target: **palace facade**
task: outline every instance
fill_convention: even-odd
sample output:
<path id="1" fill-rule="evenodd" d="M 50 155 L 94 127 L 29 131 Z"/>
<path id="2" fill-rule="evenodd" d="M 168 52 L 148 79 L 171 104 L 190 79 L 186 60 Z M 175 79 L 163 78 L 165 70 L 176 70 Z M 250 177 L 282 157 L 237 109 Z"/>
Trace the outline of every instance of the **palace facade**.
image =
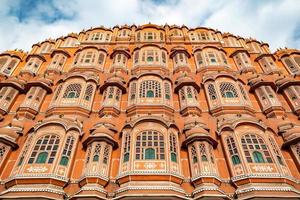
<path id="1" fill-rule="evenodd" d="M 284 48 L 271 53 L 268 44 L 203 27 L 193 28 L 147 24 L 140 26 L 116 26 L 111 29 L 99 27 L 55 39 L 49 39 L 34 45 L 29 53 L 18 50 L 3 52 L 0 56 L 0 199 L 95 199 L 146 200 L 247 199 L 300 199 L 300 50 Z"/>

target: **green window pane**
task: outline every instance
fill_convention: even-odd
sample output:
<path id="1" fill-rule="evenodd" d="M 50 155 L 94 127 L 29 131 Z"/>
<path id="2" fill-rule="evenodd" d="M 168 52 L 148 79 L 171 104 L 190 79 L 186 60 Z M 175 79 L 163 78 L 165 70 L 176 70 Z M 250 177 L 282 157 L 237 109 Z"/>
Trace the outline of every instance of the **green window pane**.
<path id="1" fill-rule="evenodd" d="M 177 162 L 177 157 L 176 153 L 171 153 L 171 161 L 173 162 Z"/>
<path id="2" fill-rule="evenodd" d="M 124 158 L 123 162 L 128 162 L 129 160 L 129 153 L 125 153 L 124 156 Z"/>
<path id="3" fill-rule="evenodd" d="M 68 161 L 69 161 L 68 157 L 64 156 L 61 158 L 60 165 L 67 166 L 68 165 Z"/>
<path id="4" fill-rule="evenodd" d="M 36 162 L 36 163 L 43 164 L 41 163 L 46 163 L 47 157 L 48 157 L 48 153 L 46 152 L 41 152 L 38 156 Z"/>
<path id="5" fill-rule="evenodd" d="M 147 148 L 145 151 L 145 158 L 146 160 L 151 159 L 155 159 L 155 150 L 152 148 Z"/>
<path id="6" fill-rule="evenodd" d="M 99 161 L 99 156 L 98 155 L 94 155 L 93 160 L 95 162 Z"/>
<path id="7" fill-rule="evenodd" d="M 148 90 L 147 93 L 147 97 L 154 97 L 154 92 L 152 90 Z"/>
<path id="8" fill-rule="evenodd" d="M 235 156 L 232 156 L 232 161 L 234 165 L 240 164 L 241 163 L 240 159 L 237 155 L 233 155 Z"/>
<path id="9" fill-rule="evenodd" d="M 255 151 L 252 153 L 254 160 L 254 162 L 257 163 L 264 163 L 265 162 L 263 157 L 261 153 L 257 151 Z"/>

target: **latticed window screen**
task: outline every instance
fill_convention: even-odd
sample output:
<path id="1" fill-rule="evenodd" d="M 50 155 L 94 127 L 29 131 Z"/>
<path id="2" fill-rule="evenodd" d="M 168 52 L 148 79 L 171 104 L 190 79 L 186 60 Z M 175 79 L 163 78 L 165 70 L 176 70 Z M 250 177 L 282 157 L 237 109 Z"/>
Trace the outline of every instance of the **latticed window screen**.
<path id="1" fill-rule="evenodd" d="M 300 158 L 300 143 L 299 141 L 296 145 L 295 150 L 296 148 L 296 155 L 298 158 L 299 160 Z"/>
<path id="2" fill-rule="evenodd" d="M 298 69 L 294 64 L 291 59 L 292 58 L 286 57 L 288 58 L 284 58 L 284 60 L 283 60 L 286 65 L 292 73 L 294 73 L 298 72 Z"/>
<path id="3" fill-rule="evenodd" d="M 130 100 L 134 100 L 136 96 L 136 84 L 134 81 L 132 84 L 131 82 L 130 93 Z"/>
<path id="4" fill-rule="evenodd" d="M 117 88 L 116 89 L 116 93 L 115 98 L 118 102 L 120 100 L 121 92 L 121 90 Z"/>
<path id="5" fill-rule="evenodd" d="M 216 100 L 217 96 L 215 88 L 213 84 L 209 84 L 207 88 L 208 88 L 208 95 L 209 93 L 210 100 Z"/>
<path id="6" fill-rule="evenodd" d="M 205 162 L 208 161 L 206 147 L 204 146 L 206 145 L 202 143 L 202 144 L 199 145 L 199 149 L 201 160 L 201 161 Z"/>
<path id="7" fill-rule="evenodd" d="M 96 144 L 93 154 L 93 162 L 98 162 L 100 157 L 101 144 L 100 146 L 100 144 Z"/>
<path id="8" fill-rule="evenodd" d="M 69 162 L 73 147 L 74 146 L 75 138 L 71 136 L 68 136 L 64 147 L 60 163 L 60 165 L 67 166 Z"/>
<path id="9" fill-rule="evenodd" d="M 194 145 L 192 145 L 191 150 L 192 159 L 193 163 L 197 163 L 198 162 L 197 153 L 196 149 Z"/>
<path id="10" fill-rule="evenodd" d="M 269 136 L 269 140 L 273 151 L 274 152 L 279 163 L 284 166 L 285 165 L 279 149 L 278 148 L 274 139 L 270 137 Z"/>
<path id="11" fill-rule="evenodd" d="M 209 149 L 210 159 L 213 164 L 214 162 L 213 149 L 214 148 L 210 145 L 209 144 Z"/>
<path id="12" fill-rule="evenodd" d="M 111 86 L 109 87 L 108 88 L 108 97 L 109 99 L 113 98 L 114 94 L 114 90 L 115 88 Z"/>
<path id="13" fill-rule="evenodd" d="M 226 140 L 227 145 L 229 153 L 231 157 L 231 162 L 232 160 L 233 165 L 240 164 L 241 162 L 238 152 L 236 144 L 233 137 L 229 136 L 231 137 L 227 137 Z"/>
<path id="14" fill-rule="evenodd" d="M 162 53 L 162 63 L 166 63 L 166 54 L 163 50 Z"/>
<path id="15" fill-rule="evenodd" d="M 5 94 L 8 89 L 8 87 L 3 87 L 2 89 L 1 87 L 0 94 L 0 99 L 2 99 L 5 95 Z"/>
<path id="16" fill-rule="evenodd" d="M 252 162 L 259 163 L 264 163 L 266 162 L 271 163 L 273 162 L 269 151 L 267 146 L 264 141 L 261 137 L 256 135 L 257 134 L 247 134 L 243 136 L 241 140 L 242 146 L 247 162 L 252 163 Z"/>
<path id="17" fill-rule="evenodd" d="M 238 86 L 239 84 L 239 88 L 242 95 L 244 99 L 244 100 L 248 100 L 247 95 L 245 91 L 243 86 L 239 83 Z"/>
<path id="18" fill-rule="evenodd" d="M 148 97 L 153 97 L 160 98 L 161 96 L 161 84 L 157 81 L 149 80 L 141 83 L 140 87 L 139 96 L 143 98 Z"/>
<path id="19" fill-rule="evenodd" d="M 170 151 L 171 161 L 176 162 L 177 162 L 177 142 L 175 134 L 171 133 L 169 138 L 170 140 Z"/>
<path id="20" fill-rule="evenodd" d="M 220 91 L 223 98 L 237 98 L 238 96 L 237 92 L 234 85 L 231 83 L 227 82 L 224 82 L 220 83 Z"/>
<path id="21" fill-rule="evenodd" d="M 86 159 L 86 163 L 87 165 L 90 161 L 91 157 L 91 150 L 92 148 L 90 144 L 87 149 Z"/>
<path id="22" fill-rule="evenodd" d="M 90 101 L 92 99 L 93 91 L 93 87 L 90 83 L 86 88 L 84 98 L 86 101 Z"/>
<path id="23" fill-rule="evenodd" d="M 3 71 L 3 73 L 8 74 L 12 73 L 11 72 L 15 67 L 18 61 L 16 59 L 12 59 L 7 66 L 3 69 L 0 71 Z M 1 63 L 0 65 L 0 70 L 1 68 Z"/>
<path id="24" fill-rule="evenodd" d="M 60 137 L 57 135 L 53 135 L 55 134 L 51 135 L 45 135 L 38 139 L 35 145 L 30 157 L 28 161 L 29 164 L 34 163 L 53 163 L 59 147 Z"/>
<path id="25" fill-rule="evenodd" d="M 149 130 L 143 132 L 138 135 L 137 134 L 136 145 L 136 155 L 135 155 L 137 160 L 141 160 L 156 159 L 161 160 L 165 159 L 165 153 L 164 138 L 163 134 L 160 133 L 156 131 Z"/>
<path id="26" fill-rule="evenodd" d="M 187 88 L 187 97 L 189 98 L 193 98 L 192 89 L 191 85 L 190 87 L 189 85 Z"/>
<path id="27" fill-rule="evenodd" d="M 62 85 L 59 85 L 56 90 L 55 97 L 54 95 L 54 100 L 58 100 L 57 99 L 60 94 L 62 87 Z"/>
<path id="28" fill-rule="evenodd" d="M 183 88 L 181 89 L 180 90 L 180 94 L 181 100 L 185 100 L 186 99 L 185 96 L 185 92 Z"/>
<path id="29" fill-rule="evenodd" d="M 22 164 L 27 153 L 31 144 L 31 143 L 33 136 L 31 135 L 29 135 L 28 140 L 27 138 L 26 143 L 23 149 L 21 156 L 19 157 L 18 166 L 20 166 Z"/>
<path id="30" fill-rule="evenodd" d="M 103 163 L 106 164 L 108 163 L 109 155 L 110 150 L 109 145 L 106 145 L 104 150 L 103 157 Z"/>
<path id="31" fill-rule="evenodd" d="M 165 88 L 165 97 L 166 99 L 170 99 L 171 94 L 170 91 L 170 84 L 168 83 L 164 83 L 164 88 L 165 86 L 164 90 Z"/>
<path id="32" fill-rule="evenodd" d="M 4 145 L 0 143 L 0 164 L 1 162 L 4 158 L 4 156 L 8 149 L 7 146 Z"/>
<path id="33" fill-rule="evenodd" d="M 8 58 L 7 57 L 3 57 L 1 58 L 0 59 L 0 69 L 5 65 L 8 60 Z"/>
<path id="34" fill-rule="evenodd" d="M 104 59 L 105 57 L 104 53 L 100 52 L 99 55 L 98 63 L 101 65 L 105 64 L 104 63 Z"/>
<path id="35" fill-rule="evenodd" d="M 124 154 L 123 162 L 125 162 L 129 161 L 130 149 L 130 138 L 131 138 L 129 133 L 128 132 L 125 136 L 123 148 Z"/>
<path id="36" fill-rule="evenodd" d="M 79 84 L 70 84 L 70 86 L 69 84 L 65 90 L 63 97 L 64 98 L 78 98 L 80 95 L 81 90 L 82 86 Z"/>
<path id="37" fill-rule="evenodd" d="M 202 65 L 203 64 L 203 60 L 201 52 L 198 52 L 196 55 L 196 60 L 198 65 Z"/>
<path id="38" fill-rule="evenodd" d="M 139 51 L 136 51 L 134 55 L 134 63 L 137 64 L 139 60 Z"/>
<path id="39" fill-rule="evenodd" d="M 296 56 L 295 58 L 294 56 L 294 59 L 298 66 L 300 67 L 300 56 Z"/>

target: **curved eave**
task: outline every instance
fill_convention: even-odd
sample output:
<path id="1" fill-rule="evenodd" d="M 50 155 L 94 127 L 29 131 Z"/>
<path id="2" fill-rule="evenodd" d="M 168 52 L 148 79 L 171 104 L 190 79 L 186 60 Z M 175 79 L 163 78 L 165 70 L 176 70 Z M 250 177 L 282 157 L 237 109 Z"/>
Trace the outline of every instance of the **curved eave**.
<path id="1" fill-rule="evenodd" d="M 187 138 L 184 142 L 183 140 L 182 146 L 187 146 L 191 143 L 195 142 L 196 141 L 206 141 L 211 144 L 214 148 L 216 148 L 218 144 L 218 142 L 209 135 L 201 133 L 195 133 L 190 136 L 188 137 Z"/>
<path id="2" fill-rule="evenodd" d="M 234 56 L 239 53 L 246 53 L 250 58 L 250 56 L 249 52 L 245 49 L 238 49 L 234 51 L 228 56 L 232 58 Z"/>
<path id="3" fill-rule="evenodd" d="M 19 91 L 20 92 L 24 92 L 24 86 L 21 84 L 15 81 L 11 80 L 6 80 L 2 82 L 0 82 L 0 88 L 5 87 L 12 87 Z"/>
<path id="4" fill-rule="evenodd" d="M 52 51 L 51 56 L 52 57 L 56 54 L 63 54 L 67 57 L 70 58 L 71 56 L 66 50 L 60 49 L 56 49 Z"/>
<path id="5" fill-rule="evenodd" d="M 114 149 L 118 148 L 118 142 L 116 141 L 110 136 L 106 134 L 102 134 L 104 135 L 91 135 L 86 138 L 82 143 L 85 149 L 88 145 L 94 142 L 101 141 L 105 141 L 110 144 L 111 144 Z"/>
<path id="6" fill-rule="evenodd" d="M 276 61 L 276 59 L 273 54 L 268 54 L 265 53 L 261 54 L 257 57 L 256 57 L 254 61 L 257 62 L 264 57 L 270 57 L 274 60 L 272 61 Z"/>
<path id="7" fill-rule="evenodd" d="M 262 81 L 258 81 L 254 83 L 249 83 L 250 89 L 249 91 L 252 92 L 256 91 L 254 90 L 261 86 L 271 86 L 274 91 L 278 90 L 277 89 L 277 87 L 275 83 L 271 81 L 267 81 L 261 80 Z"/>
<path id="8" fill-rule="evenodd" d="M 115 54 L 119 53 L 124 54 L 129 60 L 131 57 L 129 49 L 125 48 L 127 49 L 123 48 L 125 49 L 118 48 L 116 49 L 114 49 L 110 56 L 110 58 L 112 58 L 116 55 Z"/>
<path id="9" fill-rule="evenodd" d="M 125 94 L 126 92 L 126 90 L 125 83 L 118 82 L 112 81 L 106 81 L 100 88 L 100 92 L 103 93 L 106 88 L 110 86 L 115 86 L 119 88 L 120 90 L 121 88 L 122 93 Z"/>
<path id="10" fill-rule="evenodd" d="M 52 93 L 52 89 L 51 86 L 43 82 L 37 81 L 31 81 L 33 82 L 28 82 L 25 86 L 25 91 L 27 92 L 30 88 L 35 86 L 40 87 L 46 90 L 48 94 Z"/>
<path id="11" fill-rule="evenodd" d="M 44 62 L 46 62 L 46 60 L 44 56 L 37 54 L 31 54 L 27 56 L 25 61 L 28 62 L 28 60 L 32 57 L 36 57 L 43 61 Z"/>
<path id="12" fill-rule="evenodd" d="M 178 92 L 182 87 L 187 86 L 193 86 L 198 92 L 200 91 L 200 87 L 196 82 L 192 81 L 182 81 L 184 82 L 179 82 L 175 87 L 174 89 L 177 94 Z"/>
<path id="13" fill-rule="evenodd" d="M 190 53 L 184 48 L 177 48 L 175 47 L 171 49 L 170 58 L 172 58 L 178 53 L 184 53 L 189 59 L 191 57 Z"/>

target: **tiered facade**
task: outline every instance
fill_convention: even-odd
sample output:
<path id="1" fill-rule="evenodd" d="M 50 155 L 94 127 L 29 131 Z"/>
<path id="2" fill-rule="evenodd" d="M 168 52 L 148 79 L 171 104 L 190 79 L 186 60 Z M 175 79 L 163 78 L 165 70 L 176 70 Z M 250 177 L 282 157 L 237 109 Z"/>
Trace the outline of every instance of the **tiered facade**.
<path id="1" fill-rule="evenodd" d="M 102 27 L 94 28 L 54 40 L 50 39 L 34 45 L 29 53 L 16 50 L 0 53 L 0 199 L 149 199 L 183 199 L 187 200 L 206 199 L 263 199 L 267 198 L 300 199 L 300 51 L 295 49 L 279 49 L 274 54 L 270 52 L 268 44 L 203 27 L 191 29 L 175 26 L 146 24 L 141 26 L 117 26 L 111 29 Z"/>

